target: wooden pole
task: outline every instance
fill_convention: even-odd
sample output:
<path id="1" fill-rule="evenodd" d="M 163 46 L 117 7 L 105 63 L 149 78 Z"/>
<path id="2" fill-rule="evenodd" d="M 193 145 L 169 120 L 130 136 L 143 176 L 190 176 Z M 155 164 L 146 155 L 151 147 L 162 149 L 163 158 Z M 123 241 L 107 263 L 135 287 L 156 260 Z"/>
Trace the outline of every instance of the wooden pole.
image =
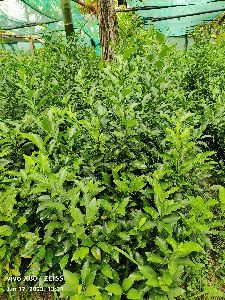
<path id="1" fill-rule="evenodd" d="M 64 23 L 66 35 L 67 38 L 74 34 L 74 30 L 72 18 L 72 14 L 71 9 L 70 0 L 61 0 L 62 14 L 63 12 Z"/>
<path id="2" fill-rule="evenodd" d="M 36 52 L 35 51 L 35 47 L 33 38 L 31 36 L 30 41 L 30 45 L 32 53 Z"/>
<path id="3" fill-rule="evenodd" d="M 33 40 L 37 40 L 41 41 L 41 37 L 37 35 L 26 35 L 13 33 L 7 32 L 0 32 L 0 36 L 4 38 L 4 37 L 8 37 L 25 39 L 30 39 L 32 38 Z"/>
<path id="4" fill-rule="evenodd" d="M 117 17 L 115 9 L 115 5 L 114 0 L 98 0 L 98 10 L 97 8 L 98 13 L 99 27 L 100 42 L 102 51 L 101 56 L 102 60 L 106 60 L 111 61 L 113 56 L 114 49 L 113 48 L 113 44 L 117 41 L 118 35 L 118 26 Z"/>

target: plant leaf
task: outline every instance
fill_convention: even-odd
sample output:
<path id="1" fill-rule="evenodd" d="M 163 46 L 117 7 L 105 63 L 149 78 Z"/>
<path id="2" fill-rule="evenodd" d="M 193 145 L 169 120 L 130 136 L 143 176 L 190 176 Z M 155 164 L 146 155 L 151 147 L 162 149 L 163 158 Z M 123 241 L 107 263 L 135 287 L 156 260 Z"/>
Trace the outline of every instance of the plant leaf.
<path id="1" fill-rule="evenodd" d="M 115 295 L 120 296 L 121 296 L 122 292 L 123 293 L 122 289 L 120 285 L 116 283 L 111 283 L 113 284 L 109 284 L 106 288 L 107 291 Z"/>

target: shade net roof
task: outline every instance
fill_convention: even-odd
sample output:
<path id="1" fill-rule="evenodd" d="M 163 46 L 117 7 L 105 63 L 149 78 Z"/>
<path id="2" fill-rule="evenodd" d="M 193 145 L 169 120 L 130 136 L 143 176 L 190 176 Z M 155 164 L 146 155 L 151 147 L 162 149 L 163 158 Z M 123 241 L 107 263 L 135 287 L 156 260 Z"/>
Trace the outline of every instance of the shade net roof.
<path id="1" fill-rule="evenodd" d="M 183 36 L 191 30 L 197 25 L 214 19 L 220 15 L 225 11 L 225 0 L 141 0 L 129 0 L 129 6 L 137 6 L 137 12 L 144 20 L 146 27 L 153 25 L 158 29 L 166 35 L 169 36 Z"/>
<path id="2" fill-rule="evenodd" d="M 62 10 L 61 9 L 61 1 L 59 0 L 0 0 L 0 30 L 8 31 L 12 31 L 19 34 L 41 34 L 46 26 L 49 31 L 57 31 L 64 30 Z M 75 31 L 79 33 L 81 40 L 88 44 L 92 41 L 95 45 L 99 45 L 98 30 L 98 24 L 95 16 L 85 15 L 80 12 L 75 3 L 71 2 L 72 14 Z"/>
<path id="3" fill-rule="evenodd" d="M 196 25 L 209 21 L 215 18 L 225 11 L 225 0 L 126 0 L 128 8 L 133 8 L 138 15 L 143 18 L 146 27 L 155 25 L 155 27 L 168 36 L 180 36 L 184 35 Z M 40 24 L 45 24 L 49 31 L 64 30 L 62 13 L 61 8 L 61 0 L 0 0 L 0 30 L 12 31 L 21 34 L 40 34 L 44 29 Z M 96 16 L 81 13 L 75 2 L 71 0 L 72 13 L 75 30 L 79 33 L 81 40 L 88 44 L 92 44 L 99 45 L 98 25 Z"/>

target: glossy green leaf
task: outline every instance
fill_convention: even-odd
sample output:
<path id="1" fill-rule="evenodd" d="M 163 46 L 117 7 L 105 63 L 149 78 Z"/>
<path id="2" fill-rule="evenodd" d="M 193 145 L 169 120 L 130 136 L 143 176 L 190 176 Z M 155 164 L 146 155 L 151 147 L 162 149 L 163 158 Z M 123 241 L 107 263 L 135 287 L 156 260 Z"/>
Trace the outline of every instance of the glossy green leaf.
<path id="1" fill-rule="evenodd" d="M 100 260 L 101 260 L 101 250 L 97 247 L 92 247 L 91 250 L 91 252 L 95 259 Z"/>
<path id="2" fill-rule="evenodd" d="M 96 199 L 94 197 L 86 206 L 86 215 L 87 225 L 88 225 L 95 221 L 98 216 L 97 215 L 99 207 L 99 204 L 98 204 Z"/>
<path id="3" fill-rule="evenodd" d="M 184 254 L 188 254 L 192 252 L 201 252 L 203 251 L 202 247 L 198 244 L 194 242 L 185 242 L 178 245 L 178 251 L 184 253 Z"/>
<path id="4" fill-rule="evenodd" d="M 138 266 L 138 268 L 145 278 L 150 280 L 153 279 L 157 279 L 158 275 L 157 274 L 154 270 L 154 269 L 149 266 Z"/>
<path id="5" fill-rule="evenodd" d="M 167 293 L 167 294 L 170 300 L 171 299 L 176 298 L 183 295 L 185 292 L 185 290 L 179 287 L 174 287 L 176 288 L 170 288 L 170 289 Z"/>
<path id="6" fill-rule="evenodd" d="M 7 225 L 2 225 L 4 226 L 0 226 L 0 236 L 3 237 L 9 236 L 13 233 L 13 229 L 9 226 Z"/>
<path id="7" fill-rule="evenodd" d="M 107 263 L 103 263 L 101 266 L 101 271 L 103 275 L 107 277 L 112 279 L 113 278 L 111 266 Z"/>
<path id="8" fill-rule="evenodd" d="M 166 255 L 170 254 L 171 253 L 170 249 L 169 249 L 167 244 L 166 241 L 165 241 L 159 237 L 156 237 L 155 244 L 156 242 L 156 244 L 162 252 Z"/>
<path id="9" fill-rule="evenodd" d="M 84 217 L 79 208 L 73 207 L 70 208 L 70 213 L 73 219 L 74 220 L 73 225 L 80 225 L 84 224 Z"/>
<path id="10" fill-rule="evenodd" d="M 146 252 L 147 259 L 150 263 L 151 262 L 159 264 L 164 264 L 166 263 L 165 259 L 160 256 L 161 255 L 150 253 L 152 252 Z"/>
<path id="11" fill-rule="evenodd" d="M 168 268 L 171 276 L 172 276 L 176 273 L 178 268 L 176 267 L 178 267 L 176 258 L 170 258 L 168 264 Z"/>
<path id="12" fill-rule="evenodd" d="M 69 255 L 67 254 L 65 255 L 64 255 L 62 259 L 60 261 L 60 265 L 61 269 L 64 269 L 68 263 L 69 259 Z"/>
<path id="13" fill-rule="evenodd" d="M 84 284 L 87 277 L 90 272 L 89 261 L 87 260 L 83 265 L 82 270 L 81 268 L 81 273 L 82 283 Z"/>
<path id="14" fill-rule="evenodd" d="M 64 269 L 63 272 L 64 279 L 66 283 L 72 291 L 76 292 L 78 288 L 79 284 L 79 279 L 76 273 L 73 273 L 69 271 Z"/>
<path id="15" fill-rule="evenodd" d="M 92 284 L 88 286 L 85 293 L 86 296 L 92 297 L 98 295 L 96 296 L 100 296 L 100 292 L 99 289 L 94 285 Z M 99 299 L 103 299 L 101 298 L 96 298 Z"/>
<path id="16" fill-rule="evenodd" d="M 45 202 L 39 205 L 37 210 L 36 213 L 37 213 L 46 209 L 57 210 L 61 211 L 66 210 L 65 204 L 64 206 L 62 203 L 58 202 Z"/>
<path id="17" fill-rule="evenodd" d="M 116 283 L 111 283 L 113 284 L 109 284 L 105 289 L 109 292 L 115 295 L 120 296 L 121 296 L 122 292 L 123 293 L 122 289 L 120 285 Z"/>
<path id="18" fill-rule="evenodd" d="M 86 257 L 89 252 L 89 248 L 87 247 L 81 247 L 77 249 L 73 254 L 72 260 L 76 260 L 75 261 L 80 259 L 82 260 Z"/>
<path id="19" fill-rule="evenodd" d="M 137 290 L 133 288 L 129 290 L 127 294 L 127 299 L 138 299 L 136 300 L 140 299 L 140 292 L 137 291 L 139 290 Z"/>
<path id="20" fill-rule="evenodd" d="M 3 245 L 0 249 L 0 259 L 1 261 L 4 257 L 7 249 L 6 245 Z"/>
<path id="21" fill-rule="evenodd" d="M 122 285 L 123 290 L 126 291 L 130 289 L 133 284 L 135 280 L 133 277 L 129 276 L 129 277 L 124 279 Z"/>
<path id="22" fill-rule="evenodd" d="M 18 221 L 17 221 L 19 226 L 20 226 L 24 225 L 27 221 L 26 217 L 23 216 L 19 218 Z"/>
<path id="23" fill-rule="evenodd" d="M 29 140 L 34 144 L 41 150 L 44 148 L 44 143 L 42 139 L 39 135 L 32 133 L 21 133 L 21 136 L 24 137 L 24 138 Z"/>
<path id="24" fill-rule="evenodd" d="M 112 246 L 104 242 L 98 242 L 98 247 L 104 251 L 105 252 L 110 254 L 112 249 Z"/>

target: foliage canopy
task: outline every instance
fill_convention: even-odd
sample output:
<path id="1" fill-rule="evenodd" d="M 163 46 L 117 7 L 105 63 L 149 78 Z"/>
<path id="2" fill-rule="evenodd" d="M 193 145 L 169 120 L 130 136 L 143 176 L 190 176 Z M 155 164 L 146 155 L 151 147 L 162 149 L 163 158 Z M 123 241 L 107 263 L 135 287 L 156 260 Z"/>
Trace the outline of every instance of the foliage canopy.
<path id="1" fill-rule="evenodd" d="M 198 45 L 185 54 L 176 52 L 160 32 L 138 30 L 127 36 L 126 44 L 121 41 L 111 64 L 100 62 L 92 49 L 79 45 L 76 40 L 69 42 L 47 40 L 45 48 L 37 51 L 33 56 L 22 53 L 1 52 L 0 97 L 1 108 L 0 137 L 1 156 L 0 233 L 0 274 L 4 288 L 9 276 L 35 275 L 40 277 L 39 286 L 43 285 L 44 276 L 54 273 L 59 276 L 63 273 L 65 282 L 61 295 L 73 299 L 177 299 L 199 295 L 224 296 L 220 282 L 224 272 L 219 268 L 216 273 L 216 286 L 210 286 L 209 263 L 205 263 L 211 250 L 217 254 L 216 266 L 221 265 L 223 246 L 218 247 L 218 242 L 223 234 L 223 219 L 225 200 L 223 184 L 223 171 L 224 155 L 217 150 L 224 146 L 224 68 L 222 64 L 225 46 L 223 42 L 216 45 Z"/>

